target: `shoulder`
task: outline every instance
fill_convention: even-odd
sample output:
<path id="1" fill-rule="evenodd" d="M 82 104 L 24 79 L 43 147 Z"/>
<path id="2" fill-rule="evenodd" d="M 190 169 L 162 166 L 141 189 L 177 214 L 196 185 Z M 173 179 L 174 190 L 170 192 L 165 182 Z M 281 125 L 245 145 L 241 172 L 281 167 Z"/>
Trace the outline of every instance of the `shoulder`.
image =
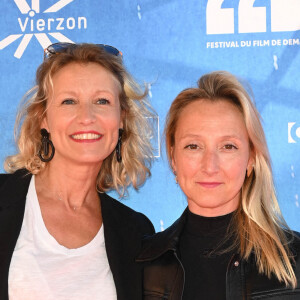
<path id="1" fill-rule="evenodd" d="M 298 281 L 300 281 L 300 233 L 295 231 L 293 231 L 292 234 L 292 236 L 290 244 L 290 248 L 292 253 L 294 257 L 295 263 L 295 271 Z M 300 282 L 297 284 L 300 285 Z"/>
<path id="2" fill-rule="evenodd" d="M 285 233 L 286 234 L 286 238 L 288 242 L 289 248 L 293 256 L 300 265 L 300 233 L 296 231 L 292 231 L 290 230 Z"/>
<path id="3" fill-rule="evenodd" d="M 105 193 L 101 193 L 100 195 L 101 203 L 102 201 L 102 206 L 111 208 L 119 212 L 128 218 L 131 218 L 137 220 L 143 221 L 147 221 L 148 220 L 150 222 L 148 218 L 143 214 L 132 209 L 121 202 L 113 198 Z"/>
<path id="4" fill-rule="evenodd" d="M 13 173 L 4 173 L 0 174 L 0 187 L 1 187 L 9 180 L 18 180 L 23 178 L 28 175 L 30 175 L 30 172 L 25 169 L 20 169 Z"/>
<path id="5" fill-rule="evenodd" d="M 154 229 L 153 225 L 149 219 L 145 215 L 141 213 L 136 211 L 110 196 L 105 193 L 101 193 L 99 194 L 101 201 L 102 212 L 104 223 L 110 223 L 119 224 L 119 226 L 125 226 L 131 230 L 135 229 L 140 231 L 144 233 L 144 235 L 151 235 L 154 233 Z"/>
<path id="6" fill-rule="evenodd" d="M 0 188 L 3 186 L 8 179 L 8 178 L 12 176 L 12 174 L 0 174 Z"/>
<path id="7" fill-rule="evenodd" d="M 299 252 L 300 250 L 300 232 L 294 231 L 292 231 L 292 236 L 293 236 L 292 238 L 291 247 L 298 251 L 297 253 L 300 254 Z"/>
<path id="8" fill-rule="evenodd" d="M 244 269 L 247 273 L 245 277 L 247 281 L 247 289 L 251 290 L 252 296 L 257 295 L 261 295 L 263 299 L 269 293 L 276 291 L 282 297 L 279 299 L 287 299 L 287 293 L 293 295 L 294 291 L 288 290 L 283 282 L 278 281 L 277 277 L 273 274 L 269 277 L 264 274 L 259 273 L 254 256 L 251 256 L 251 260 L 247 261 L 244 266 Z M 300 235 L 298 232 L 288 231 L 287 230 L 286 235 L 289 242 L 289 246 L 292 255 L 293 261 L 291 261 L 295 274 L 297 281 L 297 286 L 296 290 L 299 291 L 300 285 Z"/>
<path id="9" fill-rule="evenodd" d="M 31 179 L 31 175 L 28 171 L 24 169 L 19 169 L 21 170 L 17 170 L 15 173 L 9 174 L 0 174 L 0 200 L 1 206 L 9 206 L 16 201 L 22 199 L 26 196 L 28 189 L 29 184 Z"/>
<path id="10" fill-rule="evenodd" d="M 142 250 L 137 260 L 141 262 L 144 261 L 150 261 L 159 257 L 170 250 L 176 250 L 178 246 L 181 234 L 184 227 L 185 222 L 186 218 L 186 209 L 181 216 L 169 227 L 165 230 L 154 235 L 150 236 L 144 238 Z"/>

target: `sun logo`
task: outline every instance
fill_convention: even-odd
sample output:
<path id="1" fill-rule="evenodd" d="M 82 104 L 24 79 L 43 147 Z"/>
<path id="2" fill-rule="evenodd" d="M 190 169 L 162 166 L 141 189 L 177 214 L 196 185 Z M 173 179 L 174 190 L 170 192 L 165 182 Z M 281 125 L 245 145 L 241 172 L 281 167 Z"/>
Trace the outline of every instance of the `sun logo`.
<path id="1" fill-rule="evenodd" d="M 61 42 L 73 42 L 60 31 L 66 30 L 83 29 L 87 29 L 87 20 L 85 17 L 81 17 L 73 18 L 75 17 L 64 18 L 60 17 L 56 18 L 37 18 L 37 15 L 40 14 L 40 0 L 31 0 L 31 8 L 26 0 L 13 0 L 23 16 L 18 18 L 18 23 L 21 33 L 8 35 L 8 36 L 0 41 L 0 51 L 17 40 L 21 39 L 19 44 L 14 54 L 16 58 L 20 59 L 22 56 L 32 38 L 35 37 L 44 50 L 46 48 L 52 43 L 49 37 L 50 36 Z M 58 11 L 75 0 L 59 0 L 53 5 L 41 13 L 45 14 L 54 13 Z"/>

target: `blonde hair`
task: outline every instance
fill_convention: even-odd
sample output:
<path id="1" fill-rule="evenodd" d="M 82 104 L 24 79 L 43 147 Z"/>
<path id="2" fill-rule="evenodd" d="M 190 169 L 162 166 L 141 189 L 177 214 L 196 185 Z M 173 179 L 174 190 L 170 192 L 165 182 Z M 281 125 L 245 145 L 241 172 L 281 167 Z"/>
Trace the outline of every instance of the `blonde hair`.
<path id="1" fill-rule="evenodd" d="M 38 174 L 46 167 L 46 163 L 42 162 L 37 155 L 41 146 L 41 123 L 46 113 L 47 104 L 49 92 L 52 87 L 52 79 L 55 74 L 65 66 L 71 63 L 97 63 L 113 74 L 120 83 L 121 89 L 119 97 L 122 114 L 124 131 L 122 137 L 122 163 L 117 162 L 115 150 L 103 161 L 97 180 L 97 189 L 100 191 L 106 191 L 112 189 L 116 189 L 121 196 L 124 196 L 130 183 L 136 189 L 143 184 L 146 178 L 151 174 L 149 169 L 151 165 L 153 155 L 150 139 L 152 128 L 148 119 L 154 116 L 154 112 L 146 99 L 147 89 L 143 91 L 126 70 L 120 56 L 116 56 L 108 53 L 100 47 L 92 44 L 77 44 L 76 46 L 68 48 L 63 52 L 58 54 L 54 54 L 44 61 L 37 70 L 36 77 L 36 86 L 31 89 L 25 96 L 17 117 L 15 127 L 15 136 L 19 152 L 15 155 L 10 156 L 6 158 L 4 165 L 5 170 L 10 173 L 22 168 L 26 168 L 31 174 Z"/>
<path id="2" fill-rule="evenodd" d="M 229 101 L 238 107 L 243 115 L 248 134 L 251 151 L 254 155 L 254 168 L 249 177 L 246 176 L 242 187 L 240 204 L 232 223 L 233 233 L 236 239 L 232 248 L 237 247 L 241 257 L 247 260 L 253 252 L 255 256 L 258 271 L 265 274 L 270 278 L 272 273 L 282 282 L 295 288 L 297 284 L 297 280 L 291 263 L 293 260 L 292 254 L 288 246 L 289 243 L 286 232 L 292 234 L 282 216 L 276 197 L 272 174 L 270 158 L 264 133 L 261 123 L 259 114 L 249 95 L 242 84 L 236 77 L 229 73 L 224 71 L 217 71 L 202 76 L 198 81 L 198 87 L 184 90 L 176 97 L 171 106 L 166 121 L 165 132 L 167 155 L 171 167 L 171 152 L 172 148 L 175 144 L 175 133 L 178 120 L 183 109 L 192 102 L 201 100 L 214 101 Z"/>

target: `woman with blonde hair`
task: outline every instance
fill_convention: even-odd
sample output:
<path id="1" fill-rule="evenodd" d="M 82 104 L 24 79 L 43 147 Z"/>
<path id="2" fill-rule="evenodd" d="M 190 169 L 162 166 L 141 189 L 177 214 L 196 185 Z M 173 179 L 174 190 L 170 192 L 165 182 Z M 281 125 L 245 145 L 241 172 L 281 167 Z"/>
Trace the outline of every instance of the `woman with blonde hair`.
<path id="1" fill-rule="evenodd" d="M 116 48 L 101 44 L 82 44 L 56 43 L 46 48 L 44 61 L 37 70 L 36 85 L 28 94 L 17 121 L 18 153 L 5 159 L 5 169 L 8 174 L 0 174 L 0 298 L 13 300 L 82 299 L 125 300 L 142 299 L 142 269 L 134 260 L 141 247 L 141 240 L 144 235 L 154 233 L 153 225 L 144 215 L 136 212 L 110 197 L 105 192 L 115 188 L 122 197 L 130 184 L 137 189 L 150 174 L 152 151 L 149 139 L 149 125 L 146 117 L 153 115 L 145 99 L 145 95 L 123 66 L 122 54 Z"/>
<path id="2" fill-rule="evenodd" d="M 144 299 L 167 299 L 171 300 L 188 299 L 238 300 L 245 299 L 300 299 L 300 247 L 299 234 L 289 230 L 280 211 L 276 197 L 272 176 L 269 153 L 259 114 L 244 87 L 236 77 L 227 72 L 220 71 L 204 75 L 198 80 L 198 87 L 184 90 L 175 98 L 168 113 L 165 130 L 167 153 L 170 165 L 174 173 L 176 181 L 187 198 L 188 207 L 179 219 L 165 231 L 145 239 L 142 251 L 136 261 L 147 262 L 144 273 Z"/>

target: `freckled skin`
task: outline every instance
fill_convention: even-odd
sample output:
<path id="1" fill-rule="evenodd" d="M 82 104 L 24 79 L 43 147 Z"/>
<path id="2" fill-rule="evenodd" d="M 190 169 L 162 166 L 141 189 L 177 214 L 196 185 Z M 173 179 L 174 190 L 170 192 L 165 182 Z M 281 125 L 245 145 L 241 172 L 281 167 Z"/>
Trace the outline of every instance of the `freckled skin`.
<path id="1" fill-rule="evenodd" d="M 181 113 L 177 125 L 175 135 L 175 145 L 172 149 L 172 163 L 174 171 L 177 173 L 178 183 L 187 197 L 189 209 L 196 214 L 206 216 L 217 216 L 226 214 L 232 212 L 237 208 L 240 198 L 241 188 L 245 178 L 247 167 L 251 168 L 253 163 L 253 159 L 250 154 L 249 140 L 242 113 L 239 109 L 228 101 L 222 99 L 216 102 L 211 102 L 208 100 L 199 99 L 185 107 Z"/>

